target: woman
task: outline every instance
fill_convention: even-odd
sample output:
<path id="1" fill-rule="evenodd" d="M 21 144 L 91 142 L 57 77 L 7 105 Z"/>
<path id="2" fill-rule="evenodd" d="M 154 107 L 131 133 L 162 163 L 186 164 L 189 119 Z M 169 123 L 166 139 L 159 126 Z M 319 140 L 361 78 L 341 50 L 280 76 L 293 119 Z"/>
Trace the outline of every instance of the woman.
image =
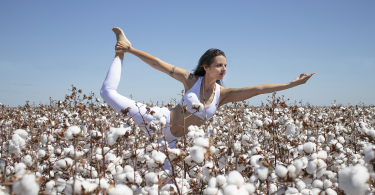
<path id="1" fill-rule="evenodd" d="M 194 125 L 200 126 L 208 119 L 214 115 L 217 108 L 227 103 L 232 102 L 242 101 L 257 95 L 288 89 L 304 83 L 315 73 L 308 75 L 304 73 L 299 76 L 291 82 L 284 84 L 265 84 L 236 89 L 223 87 L 219 84 L 226 73 L 226 58 L 224 53 L 217 49 L 211 49 L 205 52 L 201 58 L 193 74 L 188 71 L 162 61 L 154 56 L 133 48 L 120 28 L 116 27 L 112 29 L 117 38 L 117 43 L 115 49 L 115 58 L 109 70 L 101 90 L 101 97 L 113 108 L 119 112 L 123 109 L 130 107 L 129 113 L 133 118 L 136 124 L 139 125 L 145 121 L 149 122 L 155 119 L 147 110 L 147 106 L 120 95 L 116 92 L 121 76 L 122 61 L 126 52 L 133 54 L 154 68 L 165 73 L 179 81 L 183 84 L 186 92 L 184 97 L 178 105 L 172 109 L 164 107 L 152 107 L 151 110 L 164 115 L 167 120 L 167 124 L 163 130 L 168 142 L 175 140 L 187 133 L 187 127 Z M 204 108 L 202 110 L 193 108 L 193 103 L 202 103 Z M 182 112 L 183 107 L 189 112 Z M 169 146 L 172 148 L 174 144 Z"/>

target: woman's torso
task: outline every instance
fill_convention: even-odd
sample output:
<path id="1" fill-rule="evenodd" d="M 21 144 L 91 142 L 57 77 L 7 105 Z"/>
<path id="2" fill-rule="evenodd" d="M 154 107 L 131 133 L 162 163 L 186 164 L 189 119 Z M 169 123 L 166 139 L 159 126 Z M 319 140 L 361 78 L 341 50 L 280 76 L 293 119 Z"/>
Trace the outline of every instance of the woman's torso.
<path id="1" fill-rule="evenodd" d="M 191 125 L 195 125 L 199 126 L 203 124 L 204 124 L 204 120 L 197 116 L 189 112 L 183 113 L 182 114 L 182 109 L 180 105 L 178 104 L 177 106 L 172 109 L 170 114 L 171 132 L 174 136 L 179 137 L 180 137 L 184 135 L 184 128 L 183 128 L 185 125 L 185 135 L 188 131 L 187 128 Z M 203 94 L 203 89 L 204 88 L 200 87 L 199 98 L 201 103 L 206 107 L 210 105 L 214 99 L 215 93 L 214 89 L 208 92 L 205 92 L 204 97 Z M 193 79 L 189 80 L 188 81 L 184 87 L 185 87 L 185 92 L 189 91 L 192 88 L 199 78 L 198 76 L 194 76 Z M 220 101 L 218 102 L 221 102 L 221 97 L 223 97 L 220 93 Z M 221 94 L 223 90 L 220 90 Z M 219 103 L 218 107 L 221 106 Z M 203 101 L 206 100 L 205 102 Z"/>

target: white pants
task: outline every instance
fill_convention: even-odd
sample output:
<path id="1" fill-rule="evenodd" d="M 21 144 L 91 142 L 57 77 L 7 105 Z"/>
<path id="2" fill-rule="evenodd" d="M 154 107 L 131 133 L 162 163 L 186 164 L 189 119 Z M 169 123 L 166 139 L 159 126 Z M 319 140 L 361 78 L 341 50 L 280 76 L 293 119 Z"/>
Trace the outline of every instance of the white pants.
<path id="1" fill-rule="evenodd" d="M 100 94 L 103 99 L 109 105 L 118 112 L 119 112 L 123 109 L 130 107 L 129 116 L 131 116 L 137 125 L 141 125 L 145 121 L 149 122 L 155 119 L 152 115 L 147 112 L 146 105 L 142 103 L 132 100 L 117 93 L 117 88 L 119 84 L 121 76 L 121 71 L 123 62 L 121 59 L 115 58 L 112 63 L 110 67 L 101 89 Z M 151 107 L 151 111 L 163 114 L 166 118 L 167 123 L 163 131 L 166 137 L 167 142 L 170 144 L 170 148 L 174 147 L 175 140 L 179 139 L 171 134 L 170 129 L 170 109 L 166 107 Z M 146 132 L 146 134 L 150 134 L 147 129 L 143 128 Z"/>

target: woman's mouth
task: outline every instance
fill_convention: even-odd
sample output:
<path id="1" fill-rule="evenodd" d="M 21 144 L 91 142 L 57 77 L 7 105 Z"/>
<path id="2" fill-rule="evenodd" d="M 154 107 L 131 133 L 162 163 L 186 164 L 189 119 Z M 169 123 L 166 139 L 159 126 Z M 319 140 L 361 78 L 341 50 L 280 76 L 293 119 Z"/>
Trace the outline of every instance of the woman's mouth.
<path id="1" fill-rule="evenodd" d="M 226 74 L 222 73 L 219 75 L 223 76 Z"/>

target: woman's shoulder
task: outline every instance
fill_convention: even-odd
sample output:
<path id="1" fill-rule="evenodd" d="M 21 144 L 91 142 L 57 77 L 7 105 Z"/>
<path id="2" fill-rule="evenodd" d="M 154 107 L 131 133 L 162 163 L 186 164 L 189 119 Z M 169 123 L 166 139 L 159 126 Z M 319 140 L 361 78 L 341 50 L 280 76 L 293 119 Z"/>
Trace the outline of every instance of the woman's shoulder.
<path id="1" fill-rule="evenodd" d="M 198 80 L 200 77 L 201 76 L 197 76 L 190 73 L 190 74 L 187 80 L 186 81 L 185 90 L 187 91 L 191 89 Z"/>

